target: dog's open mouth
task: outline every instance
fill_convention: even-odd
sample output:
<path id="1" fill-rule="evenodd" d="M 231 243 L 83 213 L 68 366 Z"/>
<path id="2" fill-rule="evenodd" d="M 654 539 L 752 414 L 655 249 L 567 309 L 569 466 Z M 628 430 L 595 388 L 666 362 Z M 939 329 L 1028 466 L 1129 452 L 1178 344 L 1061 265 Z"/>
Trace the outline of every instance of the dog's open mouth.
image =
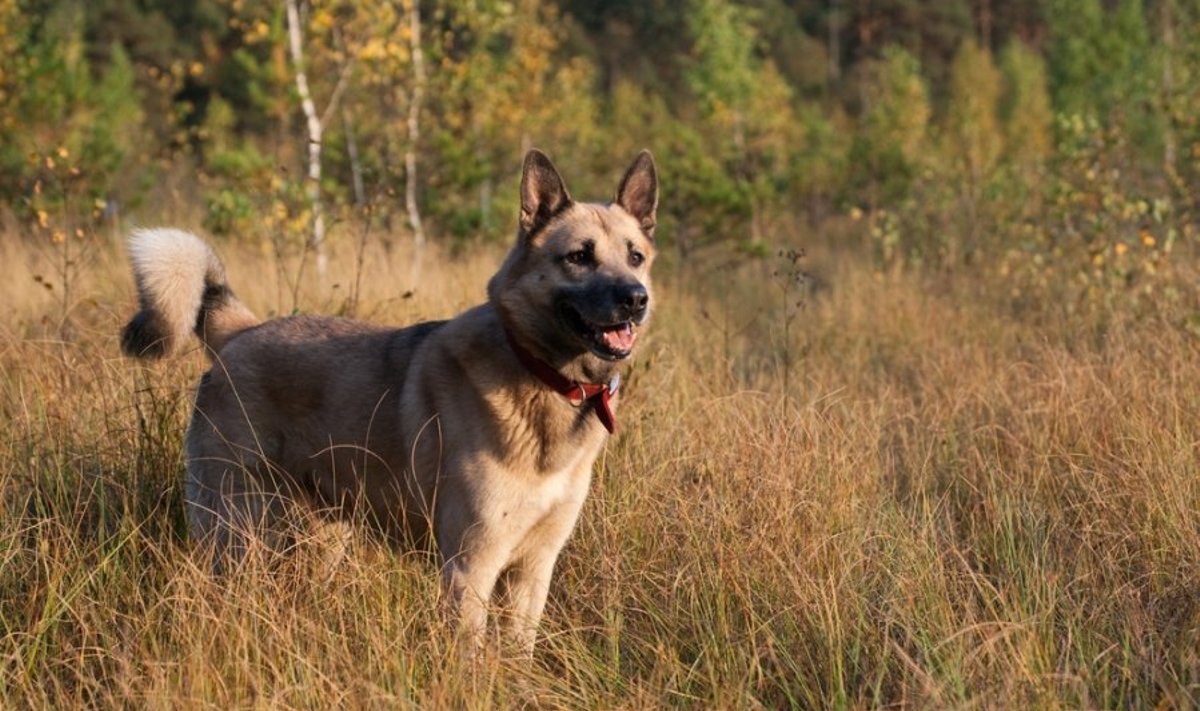
<path id="1" fill-rule="evenodd" d="M 560 301 L 559 308 L 560 314 L 567 326 L 588 345 L 591 351 L 602 358 L 609 360 L 619 360 L 630 356 L 637 337 L 632 321 L 623 321 L 607 324 L 601 324 L 588 320 L 576 309 L 568 303 Z"/>

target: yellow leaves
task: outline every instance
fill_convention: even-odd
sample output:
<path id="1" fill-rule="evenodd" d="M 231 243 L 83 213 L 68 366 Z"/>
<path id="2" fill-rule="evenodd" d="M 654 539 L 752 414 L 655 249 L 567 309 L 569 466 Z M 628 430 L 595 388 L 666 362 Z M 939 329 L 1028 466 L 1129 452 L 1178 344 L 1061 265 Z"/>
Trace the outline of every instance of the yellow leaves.
<path id="1" fill-rule="evenodd" d="M 384 41 L 378 37 L 372 37 L 364 43 L 358 55 L 359 59 L 365 62 L 377 61 L 383 58 L 386 54 L 384 47 Z"/>
<path id="2" fill-rule="evenodd" d="M 38 227 L 45 229 L 49 226 L 49 215 L 45 210 L 39 209 L 35 211 L 36 220 Z"/>
<path id="3" fill-rule="evenodd" d="M 1156 244 L 1156 239 L 1148 230 L 1142 229 L 1139 235 L 1140 240 L 1143 245 L 1149 248 L 1153 248 Z"/>
<path id="4" fill-rule="evenodd" d="M 291 220 L 284 223 L 284 228 L 289 232 L 297 234 L 304 234 L 309 228 L 311 217 L 310 211 L 304 210 Z"/>
<path id="5" fill-rule="evenodd" d="M 1115 245 L 1114 250 L 1115 254 L 1119 257 L 1124 255 L 1128 251 L 1128 247 L 1124 242 L 1119 242 Z"/>
<path id="6" fill-rule="evenodd" d="M 249 25 L 244 34 L 244 38 L 247 44 L 254 44 L 262 42 L 268 39 L 270 32 L 270 28 L 267 22 L 261 19 L 256 19 Z"/>
<path id="7" fill-rule="evenodd" d="M 357 56 L 362 62 L 374 62 L 391 61 L 403 63 L 409 61 L 409 50 L 406 44 L 393 37 L 386 38 L 374 36 L 362 44 Z"/>
<path id="8" fill-rule="evenodd" d="M 318 8 L 314 7 L 310 15 L 310 22 L 313 29 L 327 32 L 332 30 L 336 24 L 334 15 L 329 6 L 323 6 Z"/>

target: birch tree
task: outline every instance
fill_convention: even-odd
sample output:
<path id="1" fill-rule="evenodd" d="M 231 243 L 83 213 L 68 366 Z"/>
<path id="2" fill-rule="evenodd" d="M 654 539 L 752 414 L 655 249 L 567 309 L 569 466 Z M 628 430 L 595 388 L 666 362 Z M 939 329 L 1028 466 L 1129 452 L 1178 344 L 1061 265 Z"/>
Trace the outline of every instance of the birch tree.
<path id="1" fill-rule="evenodd" d="M 421 41 L 421 22 L 419 0 L 409 0 L 408 12 L 410 51 L 413 75 L 413 85 L 409 96 L 407 120 L 407 141 L 405 153 L 405 205 L 414 242 L 414 250 L 411 273 L 411 282 L 415 285 L 420 277 L 426 240 L 418 204 L 418 153 L 420 138 L 420 119 L 426 79 Z"/>
<path id="2" fill-rule="evenodd" d="M 303 46 L 303 34 L 301 12 L 297 0 L 286 0 L 286 9 L 289 55 L 294 69 L 296 86 L 305 118 L 307 137 L 307 178 L 306 195 L 309 201 L 310 217 L 310 234 L 308 238 L 308 247 L 315 255 L 318 276 L 323 279 L 327 272 L 327 255 L 325 249 L 325 225 L 320 183 L 322 174 L 321 156 L 323 131 L 330 121 L 348 81 L 353 64 L 352 58 L 345 62 L 323 113 L 318 114 L 308 81 Z"/>
<path id="3" fill-rule="evenodd" d="M 410 33 L 411 58 L 413 73 L 413 87 L 409 102 L 407 123 L 408 139 L 405 154 L 405 168 L 406 174 L 405 203 L 416 249 L 420 251 L 424 248 L 426 239 L 422 224 L 417 198 L 418 160 L 418 150 L 420 138 L 420 117 L 426 80 L 423 55 L 421 45 L 421 20 L 418 0 L 410 0 L 408 13 Z"/>

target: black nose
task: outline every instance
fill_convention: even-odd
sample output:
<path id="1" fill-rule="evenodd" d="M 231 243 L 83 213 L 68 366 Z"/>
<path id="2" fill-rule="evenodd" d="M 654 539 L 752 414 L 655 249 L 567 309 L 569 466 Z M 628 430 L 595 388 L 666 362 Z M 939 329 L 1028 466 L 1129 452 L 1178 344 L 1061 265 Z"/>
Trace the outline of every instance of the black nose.
<path id="1" fill-rule="evenodd" d="M 628 318 L 639 318 L 645 314 L 649 299 L 649 293 L 642 284 L 636 284 L 623 287 L 619 292 L 617 298 L 619 306 Z"/>

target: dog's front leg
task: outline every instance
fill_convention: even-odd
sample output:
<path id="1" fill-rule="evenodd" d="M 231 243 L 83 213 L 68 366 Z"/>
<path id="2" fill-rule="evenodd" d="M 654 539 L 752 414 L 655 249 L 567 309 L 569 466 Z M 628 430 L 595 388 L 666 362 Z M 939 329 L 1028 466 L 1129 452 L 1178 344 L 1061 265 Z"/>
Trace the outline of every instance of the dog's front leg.
<path id="1" fill-rule="evenodd" d="M 451 608 L 451 616 L 456 625 L 458 632 L 466 638 L 471 648 L 476 648 L 482 645 L 486 631 L 489 603 L 503 564 L 482 556 L 460 556 L 446 562 L 443 571 L 443 584 L 446 598 Z"/>
<path id="2" fill-rule="evenodd" d="M 437 544 L 443 559 L 443 592 L 450 609 L 450 618 L 456 626 L 459 633 L 468 639 L 471 648 L 479 647 L 483 642 L 487 624 L 489 604 L 501 573 L 510 560 L 512 549 L 508 540 L 492 531 L 480 521 L 475 509 L 468 504 L 466 495 L 442 501 L 437 526 Z"/>
<path id="3" fill-rule="evenodd" d="M 510 570 L 506 579 L 506 601 L 508 608 L 508 633 L 513 643 L 522 654 L 532 655 L 536 639 L 538 626 L 546 604 L 553 571 L 558 553 L 557 548 L 548 554 L 541 550 L 536 558 L 523 561 Z"/>
<path id="4" fill-rule="evenodd" d="M 539 624 L 546 604 L 555 564 L 576 523 L 590 479 L 590 466 L 583 466 L 576 475 L 575 498 L 565 501 L 528 532 L 522 545 L 522 552 L 506 575 L 506 597 L 508 632 L 514 644 L 526 655 L 532 654 Z"/>

